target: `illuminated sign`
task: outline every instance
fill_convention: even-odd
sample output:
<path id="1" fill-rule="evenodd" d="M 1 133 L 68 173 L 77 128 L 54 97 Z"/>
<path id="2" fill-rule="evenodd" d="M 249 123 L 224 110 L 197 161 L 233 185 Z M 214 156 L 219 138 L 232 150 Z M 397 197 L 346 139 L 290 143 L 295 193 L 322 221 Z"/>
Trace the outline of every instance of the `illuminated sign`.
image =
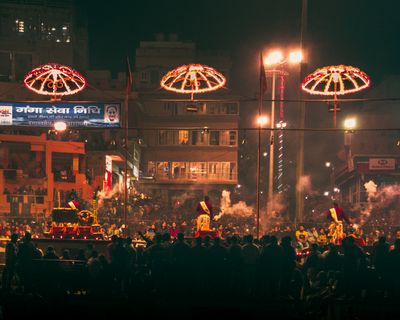
<path id="1" fill-rule="evenodd" d="M 67 127 L 100 127 L 117 128 L 121 127 L 120 103 L 98 103 L 94 102 L 86 103 L 69 103 L 59 102 L 55 103 L 49 102 L 0 102 L 0 125 L 48 127 L 52 127 L 55 122 L 61 121 L 66 123 Z"/>
<path id="2" fill-rule="evenodd" d="M 396 162 L 394 158 L 370 158 L 369 161 L 369 170 L 395 170 L 395 166 Z"/>

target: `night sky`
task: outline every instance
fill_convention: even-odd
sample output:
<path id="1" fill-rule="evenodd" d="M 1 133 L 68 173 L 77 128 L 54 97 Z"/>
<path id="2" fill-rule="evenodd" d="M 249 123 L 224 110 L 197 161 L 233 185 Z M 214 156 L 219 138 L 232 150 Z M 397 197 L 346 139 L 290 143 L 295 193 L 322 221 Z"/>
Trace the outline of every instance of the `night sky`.
<path id="1" fill-rule="evenodd" d="M 279 47 L 288 49 L 298 47 L 300 39 L 301 0 L 222 0 L 184 1 L 180 0 L 162 1 L 129 1 L 114 0 L 107 5 L 94 1 L 87 1 L 79 4 L 83 10 L 87 10 L 89 27 L 90 61 L 92 69 L 110 69 L 114 72 L 124 71 L 126 54 L 134 61 L 135 48 L 139 47 L 139 41 L 152 41 L 156 33 L 177 33 L 180 40 L 195 42 L 200 50 L 224 50 L 233 58 L 232 82 L 228 85 L 237 92 L 245 96 L 255 97 L 258 90 L 258 55 L 260 50 Z M 400 74 L 400 43 L 399 39 L 400 23 L 400 0 L 337 0 L 333 1 L 321 0 L 308 0 L 308 28 L 307 32 L 308 66 L 307 74 L 322 66 L 337 64 L 353 65 L 364 71 L 371 77 L 372 87 L 377 86 L 388 75 Z M 322 135 L 318 133 L 306 134 L 306 171 L 313 170 L 324 161 L 337 159 L 336 153 L 342 143 L 342 135 Z M 332 127 L 332 117 L 325 104 L 314 104 L 308 105 L 306 127 Z M 299 86 L 299 71 L 291 71 L 288 79 L 286 97 L 296 98 Z M 329 176 L 324 171 L 317 177 L 315 171 L 313 177 L 315 184 L 324 184 Z M 292 112 L 292 124 L 298 113 L 295 104 L 286 104 L 288 118 Z M 242 111 L 241 121 L 249 125 L 255 114 Z M 348 112 L 353 112 L 353 108 L 346 106 L 337 121 L 342 121 Z M 294 134 L 287 135 L 288 147 L 297 148 L 293 138 Z M 249 106 L 241 106 L 251 110 L 257 110 Z"/>
<path id="2" fill-rule="evenodd" d="M 299 41 L 301 9 L 301 0 L 281 0 L 277 1 L 259 0 L 223 0 L 184 1 L 180 0 L 138 1 L 128 1 L 116 0 L 106 3 L 89 0 L 77 4 L 88 11 L 90 44 L 90 59 L 92 68 L 108 68 L 114 71 L 124 70 L 124 57 L 128 54 L 133 58 L 135 49 L 141 40 L 153 40 L 155 32 L 177 33 L 180 39 L 195 41 L 200 49 L 212 49 L 225 50 L 232 55 L 236 68 L 255 65 L 254 59 L 259 48 L 276 46 L 295 46 Z M 340 63 L 358 66 L 370 75 L 373 80 L 380 80 L 384 75 L 400 73 L 399 42 L 400 19 L 398 15 L 400 2 L 396 0 L 339 0 L 331 1 L 309 0 L 308 11 L 308 29 L 309 69 L 313 70 L 320 66 Z"/>

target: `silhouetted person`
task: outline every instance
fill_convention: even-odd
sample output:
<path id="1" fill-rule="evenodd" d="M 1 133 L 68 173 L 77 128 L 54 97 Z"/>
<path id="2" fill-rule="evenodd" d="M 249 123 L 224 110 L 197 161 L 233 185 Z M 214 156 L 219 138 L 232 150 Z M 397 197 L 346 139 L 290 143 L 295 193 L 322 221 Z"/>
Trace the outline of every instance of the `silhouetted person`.
<path id="1" fill-rule="evenodd" d="M 56 254 L 55 249 L 51 246 L 49 246 L 46 250 L 45 255 L 44 253 L 43 259 L 58 260 L 59 258 Z"/>
<path id="2" fill-rule="evenodd" d="M 5 266 L 3 272 L 2 282 L 2 286 L 4 291 L 7 292 L 10 290 L 12 280 L 16 272 L 17 260 L 18 248 L 17 243 L 18 239 L 18 235 L 16 234 L 12 234 L 11 236 L 11 240 L 7 243 L 5 251 Z"/>
<path id="3" fill-rule="evenodd" d="M 382 276 L 387 270 L 388 265 L 388 261 L 389 249 L 390 249 L 389 245 L 386 241 L 386 237 L 381 236 L 379 239 L 374 245 L 373 247 L 372 258 L 373 263 L 378 274 L 378 275 Z"/>
<path id="4" fill-rule="evenodd" d="M 328 248 L 329 248 L 327 252 L 324 252 L 323 258 L 323 262 L 322 260 L 324 270 L 329 271 L 341 271 L 343 266 L 343 258 L 339 253 L 338 248 L 337 246 L 333 244 L 329 244 Z"/>
<path id="5" fill-rule="evenodd" d="M 390 294 L 395 297 L 399 297 L 400 295 L 400 288 L 399 290 L 400 284 L 400 239 L 396 239 L 395 243 L 394 244 L 394 249 L 389 252 L 388 258 L 390 286 Z"/>
<path id="6" fill-rule="evenodd" d="M 260 275 L 261 283 L 260 283 L 262 295 L 265 295 L 272 298 L 276 298 L 279 293 L 281 279 L 282 275 L 283 259 L 283 251 L 282 247 L 278 245 L 278 241 L 275 236 L 271 236 L 268 240 L 268 245 L 262 248 L 260 256 Z"/>
<path id="7" fill-rule="evenodd" d="M 255 294 L 257 274 L 257 266 L 259 262 L 260 254 L 260 250 L 258 246 L 254 244 L 252 235 L 246 235 L 244 238 L 244 244 L 242 248 L 243 275 L 244 290 L 247 295 L 253 295 Z"/>
<path id="8" fill-rule="evenodd" d="M 31 292 L 33 288 L 32 289 L 33 281 L 33 260 L 35 256 L 36 249 L 34 244 L 31 240 L 31 234 L 28 232 L 26 232 L 24 237 L 21 242 L 18 249 L 18 254 L 17 258 L 19 267 L 19 273 L 25 292 Z"/>
<path id="9" fill-rule="evenodd" d="M 237 236 L 232 236 L 230 245 L 227 251 L 227 265 L 230 272 L 230 287 L 233 292 L 237 292 L 241 287 L 243 262 L 242 259 L 242 249 L 239 243 Z"/>
<path id="10" fill-rule="evenodd" d="M 282 296 L 286 297 L 289 293 L 290 284 L 296 265 L 296 254 L 295 250 L 291 244 L 291 238 L 288 236 L 283 237 L 281 242 L 281 246 L 283 250 L 282 263 L 282 271 L 281 292 Z"/>
<path id="11" fill-rule="evenodd" d="M 207 273 L 208 275 L 207 269 L 209 268 L 208 255 L 207 249 L 203 246 L 201 237 L 194 238 L 194 245 L 191 250 L 191 265 L 190 272 L 192 273 L 193 285 L 192 289 L 193 289 L 195 295 L 202 297 L 203 289 L 205 289 L 206 279 Z"/>
<path id="12" fill-rule="evenodd" d="M 214 291 L 212 292 L 215 294 L 219 293 L 223 290 L 226 290 L 227 284 L 226 266 L 227 258 L 227 252 L 226 247 L 222 246 L 220 238 L 214 238 L 214 242 L 212 246 L 208 250 L 208 256 L 209 266 L 207 269 L 208 273 L 207 277 L 209 281 L 209 287 L 213 287 Z"/>
<path id="13" fill-rule="evenodd" d="M 186 293 L 189 288 L 190 283 L 189 279 L 191 278 L 190 269 L 190 261 L 191 249 L 189 245 L 185 241 L 183 233 L 178 233 L 176 243 L 173 244 L 171 248 L 172 262 L 172 274 L 176 280 L 178 288 L 174 288 L 178 292 Z"/>
<path id="14" fill-rule="evenodd" d="M 166 290 L 167 281 L 170 261 L 170 248 L 165 246 L 162 241 L 162 234 L 157 233 L 154 239 L 155 243 L 146 249 L 147 256 L 154 288 L 158 291 L 162 290 Z"/>
<path id="15" fill-rule="evenodd" d="M 357 294 L 360 287 L 360 283 L 362 275 L 364 271 L 365 263 L 365 257 L 363 252 L 361 248 L 355 243 L 355 239 L 351 236 L 350 236 L 343 239 L 342 246 L 344 254 L 343 261 L 343 272 L 344 282 L 346 286 L 347 292 L 351 297 Z"/>

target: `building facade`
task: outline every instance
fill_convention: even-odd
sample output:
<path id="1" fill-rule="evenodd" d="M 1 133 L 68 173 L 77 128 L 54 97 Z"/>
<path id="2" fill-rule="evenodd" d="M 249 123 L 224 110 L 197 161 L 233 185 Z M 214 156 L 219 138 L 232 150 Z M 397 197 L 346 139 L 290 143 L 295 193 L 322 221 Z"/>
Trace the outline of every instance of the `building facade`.
<path id="1" fill-rule="evenodd" d="M 199 63 L 213 67 L 224 75 L 229 83 L 229 72 L 231 65 L 229 57 L 220 53 L 200 53 L 193 42 L 179 42 L 176 35 L 156 35 L 156 41 L 141 42 L 136 52 L 135 86 L 139 95 L 138 104 L 142 114 L 141 121 L 142 134 L 144 138 L 144 145 L 142 150 L 141 173 L 140 185 L 146 192 L 156 197 L 161 197 L 168 202 L 173 197 L 188 192 L 199 197 L 214 190 L 220 191 L 224 188 L 237 184 L 239 99 L 228 88 L 223 88 L 211 94 L 195 96 L 195 101 L 191 101 L 189 96 L 176 95 L 159 88 L 161 78 L 166 72 L 184 64 Z"/>

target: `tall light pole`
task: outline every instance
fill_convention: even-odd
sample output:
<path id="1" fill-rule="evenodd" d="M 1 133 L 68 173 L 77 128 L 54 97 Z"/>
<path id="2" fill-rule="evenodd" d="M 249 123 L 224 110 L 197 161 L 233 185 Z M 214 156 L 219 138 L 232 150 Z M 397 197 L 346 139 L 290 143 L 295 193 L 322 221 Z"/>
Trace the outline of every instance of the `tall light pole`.
<path id="1" fill-rule="evenodd" d="M 306 107 L 305 102 L 300 102 L 300 119 L 299 128 L 300 130 L 298 135 L 299 141 L 299 147 L 297 155 L 296 164 L 296 183 L 300 182 L 301 178 L 304 174 L 304 133 L 305 121 Z M 306 45 L 306 40 L 308 8 L 308 0 L 302 0 L 302 4 L 300 34 L 300 50 L 304 53 Z M 304 191 L 300 188 L 296 188 L 296 200 L 295 225 L 299 221 L 303 221 L 304 199 Z M 307 64 L 302 61 L 300 69 L 300 79 L 304 79 L 307 72 Z M 303 98 L 304 93 L 300 90 L 300 98 Z"/>
<path id="2" fill-rule="evenodd" d="M 256 233 L 257 239 L 259 239 L 260 225 L 260 183 L 261 177 L 260 173 L 261 163 L 261 128 L 267 124 L 269 119 L 265 116 L 261 115 L 262 103 L 262 98 L 261 100 L 262 94 L 260 90 L 259 112 L 257 119 L 258 133 L 258 142 L 257 163 L 256 186 L 256 203 L 257 207 L 256 218 Z"/>
<path id="3" fill-rule="evenodd" d="M 275 111 L 276 75 L 282 75 L 284 71 L 281 70 L 287 62 L 294 64 L 300 63 L 302 60 L 302 52 L 299 50 L 295 50 L 297 51 L 290 52 L 286 58 L 283 55 L 281 51 L 273 51 L 265 58 L 264 63 L 265 65 L 271 67 L 265 72 L 272 75 L 271 98 L 271 124 L 270 137 L 269 144 L 270 142 L 269 167 L 268 191 L 267 202 L 267 216 L 271 216 L 273 207 L 274 176 L 274 147 Z M 284 129 L 282 123 L 283 121 L 282 116 L 280 120 L 281 123 L 280 130 Z M 280 113 L 283 117 L 283 108 Z M 284 88 L 281 82 L 281 91 L 283 87 Z M 281 98 L 284 94 L 281 92 Z M 282 109 L 284 104 L 281 104 Z"/>

